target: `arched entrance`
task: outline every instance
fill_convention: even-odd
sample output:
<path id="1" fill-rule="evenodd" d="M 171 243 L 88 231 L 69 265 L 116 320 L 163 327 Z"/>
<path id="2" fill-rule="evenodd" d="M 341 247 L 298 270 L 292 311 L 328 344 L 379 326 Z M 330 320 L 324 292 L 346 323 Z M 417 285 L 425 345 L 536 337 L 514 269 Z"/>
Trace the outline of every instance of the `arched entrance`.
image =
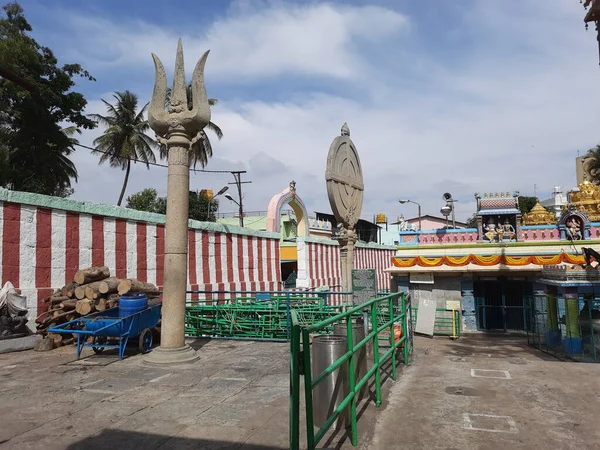
<path id="1" fill-rule="evenodd" d="M 281 210 L 288 203 L 295 213 L 297 224 L 297 237 L 308 237 L 310 233 L 308 222 L 308 216 L 306 208 L 302 200 L 296 193 L 295 181 L 292 181 L 286 189 L 272 197 L 268 206 L 266 227 L 267 231 L 281 232 Z"/>
<path id="2" fill-rule="evenodd" d="M 286 205 L 290 206 L 295 215 L 296 227 L 295 237 L 308 237 L 310 233 L 309 221 L 307 211 L 303 202 L 296 192 L 296 184 L 293 180 L 286 189 L 271 198 L 268 208 L 266 222 L 266 230 L 281 233 L 282 210 Z M 284 287 L 295 287 L 298 270 L 298 259 L 297 244 L 295 239 L 282 239 L 280 246 L 281 274 Z"/>

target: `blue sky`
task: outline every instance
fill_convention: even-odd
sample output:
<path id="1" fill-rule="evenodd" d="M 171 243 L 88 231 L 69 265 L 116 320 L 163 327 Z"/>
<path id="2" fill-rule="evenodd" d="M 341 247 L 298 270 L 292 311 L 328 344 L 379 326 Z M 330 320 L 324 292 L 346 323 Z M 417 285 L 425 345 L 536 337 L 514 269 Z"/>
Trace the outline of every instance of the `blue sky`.
<path id="1" fill-rule="evenodd" d="M 519 191 L 532 195 L 535 183 L 542 198 L 548 196 L 556 184 L 568 189 L 575 183 L 574 157 L 600 141 L 597 124 L 600 113 L 600 91 L 596 89 L 599 72 L 595 32 L 583 29 L 584 10 L 576 0 L 514 0 L 346 1 L 342 2 L 245 0 L 239 1 L 148 1 L 21 0 L 37 41 L 52 48 L 62 63 L 80 62 L 98 81 L 80 83 L 77 88 L 88 96 L 88 112 L 104 113 L 100 99 L 110 99 L 112 92 L 128 89 L 137 93 L 143 102 L 149 101 L 154 76 L 151 52 L 158 54 L 171 77 L 178 36 L 182 36 L 188 74 L 204 51 L 212 49 L 205 69 L 208 95 L 219 99 L 212 118 L 225 131 L 223 141 L 213 140 L 215 154 L 207 169 L 245 169 L 253 183 L 244 187 L 247 210 L 266 210 L 270 197 L 294 179 L 309 211 L 329 211 L 324 176 L 328 146 L 346 121 L 360 155 L 365 181 L 364 218 L 383 211 L 391 217 L 415 215 L 414 206 L 397 204 L 397 198 L 408 197 L 423 204 L 423 214 L 439 214 L 442 192 L 450 191 L 458 201 L 458 217 L 465 218 L 475 210 L 473 192 Z M 97 167 L 97 158 L 80 148 L 74 158 L 81 176 L 74 193 L 76 199 L 115 203 L 124 173 L 108 167 Z M 133 169 L 128 194 L 150 186 L 166 194 L 166 169 L 140 167 Z M 191 187 L 220 189 L 232 176 L 193 174 Z M 83 134 L 81 142 L 90 145 L 101 129 Z M 221 212 L 235 209 L 223 199 Z"/>

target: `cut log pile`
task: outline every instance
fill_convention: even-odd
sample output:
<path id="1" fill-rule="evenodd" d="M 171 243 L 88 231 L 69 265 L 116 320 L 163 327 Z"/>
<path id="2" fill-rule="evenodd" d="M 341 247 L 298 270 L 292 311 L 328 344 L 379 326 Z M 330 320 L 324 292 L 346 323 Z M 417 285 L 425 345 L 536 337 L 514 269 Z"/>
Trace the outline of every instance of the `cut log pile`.
<path id="1" fill-rule="evenodd" d="M 55 346 L 67 345 L 73 342 L 74 338 L 69 335 L 62 334 L 48 333 L 48 329 L 52 326 L 70 321 L 94 312 L 103 311 L 118 306 L 119 296 L 132 292 L 144 292 L 150 297 L 155 297 L 159 295 L 159 289 L 153 284 L 140 281 L 136 279 L 122 279 L 110 276 L 110 272 L 107 266 L 82 269 L 76 273 L 72 282 L 56 291 L 50 296 L 43 299 L 42 301 L 49 304 L 48 310 L 37 317 L 36 321 L 38 334 L 45 336 L 53 340 Z"/>

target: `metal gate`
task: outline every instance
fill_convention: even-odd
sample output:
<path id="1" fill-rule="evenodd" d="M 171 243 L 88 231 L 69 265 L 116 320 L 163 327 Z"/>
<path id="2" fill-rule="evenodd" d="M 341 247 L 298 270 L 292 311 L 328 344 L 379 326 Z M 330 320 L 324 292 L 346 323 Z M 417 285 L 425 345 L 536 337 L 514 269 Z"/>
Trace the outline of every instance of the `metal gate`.
<path id="1" fill-rule="evenodd" d="M 516 330 L 523 331 L 527 329 L 527 315 L 525 309 L 524 298 L 530 295 L 532 291 L 531 282 L 524 280 L 519 280 L 503 279 L 502 278 L 495 280 L 479 280 L 474 283 L 474 289 L 477 312 L 477 321 L 478 329 L 483 330 Z"/>

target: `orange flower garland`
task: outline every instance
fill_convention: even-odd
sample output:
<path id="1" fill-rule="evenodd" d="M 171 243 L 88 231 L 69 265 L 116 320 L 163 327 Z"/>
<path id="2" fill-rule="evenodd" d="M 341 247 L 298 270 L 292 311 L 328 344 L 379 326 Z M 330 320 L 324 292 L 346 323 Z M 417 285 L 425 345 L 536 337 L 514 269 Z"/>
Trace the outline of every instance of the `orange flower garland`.
<path id="1" fill-rule="evenodd" d="M 456 267 L 464 266 L 470 263 L 482 266 L 492 266 L 500 264 L 511 266 L 524 266 L 529 264 L 546 265 L 554 265 L 563 263 L 576 264 L 581 264 L 585 263 L 585 259 L 583 255 L 577 255 L 562 253 L 555 255 L 510 256 L 502 255 L 476 255 L 429 257 L 420 256 L 404 258 L 405 257 L 394 257 L 392 260 L 395 267 L 406 268 L 415 266 L 428 267 L 437 267 L 442 265 L 446 265 Z"/>

